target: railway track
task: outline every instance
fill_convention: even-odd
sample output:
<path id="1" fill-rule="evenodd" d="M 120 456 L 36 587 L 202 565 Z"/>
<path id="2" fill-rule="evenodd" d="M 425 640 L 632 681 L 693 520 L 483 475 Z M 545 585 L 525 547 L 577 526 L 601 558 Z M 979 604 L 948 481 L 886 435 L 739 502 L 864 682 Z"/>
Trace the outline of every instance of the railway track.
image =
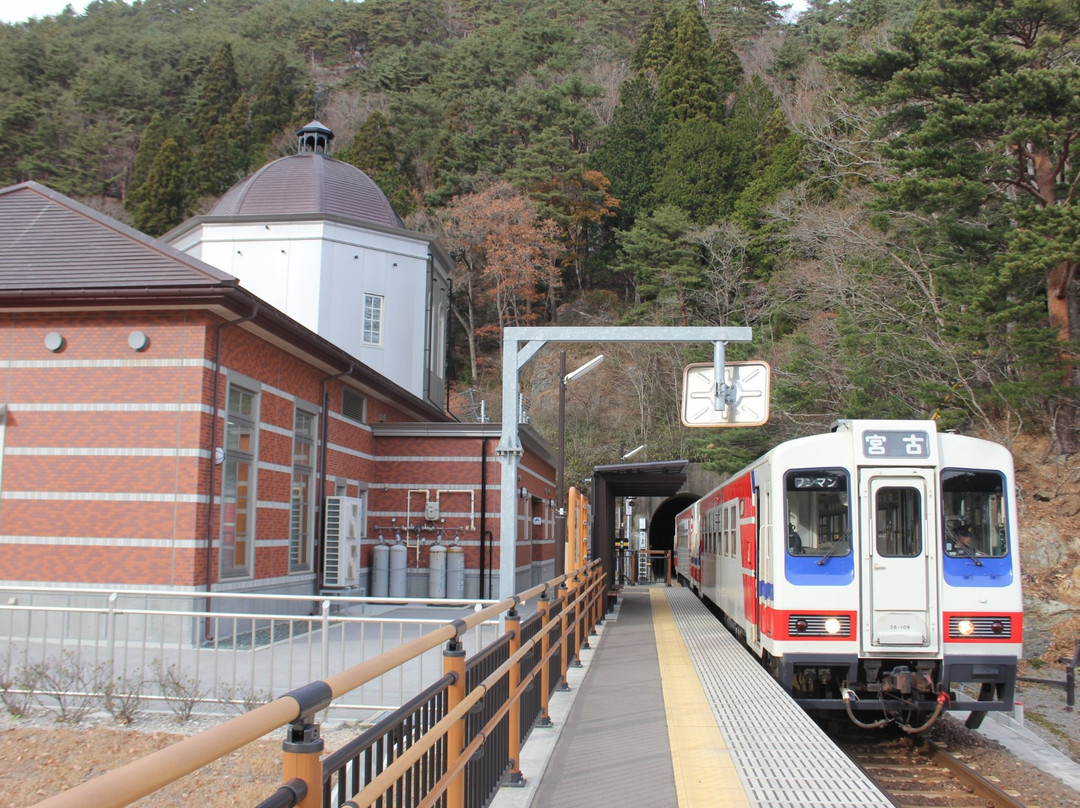
<path id="1" fill-rule="evenodd" d="M 924 808 L 928 806 L 941 808 L 1024 808 L 1024 804 L 965 765 L 955 757 L 928 741 L 910 737 L 885 737 L 861 736 L 837 741 L 840 746 L 900 808 Z"/>

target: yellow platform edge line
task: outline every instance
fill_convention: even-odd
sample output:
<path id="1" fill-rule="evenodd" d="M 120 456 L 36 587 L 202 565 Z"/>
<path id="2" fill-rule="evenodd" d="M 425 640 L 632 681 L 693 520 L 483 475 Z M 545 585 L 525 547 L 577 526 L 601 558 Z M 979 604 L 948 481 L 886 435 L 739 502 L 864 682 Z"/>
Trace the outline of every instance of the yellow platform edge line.
<path id="1" fill-rule="evenodd" d="M 700 682 L 664 590 L 650 588 L 650 603 L 652 611 L 678 804 L 680 808 L 744 806 L 749 808 L 750 803 Z"/>

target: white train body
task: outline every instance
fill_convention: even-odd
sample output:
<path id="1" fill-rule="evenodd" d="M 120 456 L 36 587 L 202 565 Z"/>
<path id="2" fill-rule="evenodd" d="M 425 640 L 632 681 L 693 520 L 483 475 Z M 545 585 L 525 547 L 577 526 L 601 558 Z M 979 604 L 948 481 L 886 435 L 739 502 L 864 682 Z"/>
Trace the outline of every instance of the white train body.
<path id="1" fill-rule="evenodd" d="M 915 714 L 973 707 L 953 701 L 961 684 L 977 687 L 979 702 L 971 724 L 977 724 L 987 710 L 1011 710 L 1022 643 L 1022 604 L 1013 466 L 1010 452 L 993 442 L 938 432 L 934 421 L 853 421 L 839 421 L 830 433 L 784 442 L 682 512 L 676 519 L 676 568 L 680 578 L 721 611 L 725 622 L 769 668 L 789 692 L 810 709 L 846 708 L 851 715 L 874 708 L 916 724 Z M 958 534 L 970 532 L 970 546 L 960 546 Z"/>

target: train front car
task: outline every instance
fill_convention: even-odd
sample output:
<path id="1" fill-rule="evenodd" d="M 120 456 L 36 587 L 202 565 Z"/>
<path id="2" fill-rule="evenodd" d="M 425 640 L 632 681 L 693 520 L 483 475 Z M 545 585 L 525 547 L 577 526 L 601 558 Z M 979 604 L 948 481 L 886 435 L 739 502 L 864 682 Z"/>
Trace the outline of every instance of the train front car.
<path id="1" fill-rule="evenodd" d="M 928 729 L 945 709 L 972 710 L 972 726 L 989 710 L 1011 710 L 1021 645 L 1022 615 L 1012 460 L 1007 450 L 990 442 L 937 432 L 934 421 L 840 421 L 830 434 L 790 441 L 774 449 L 755 470 L 759 541 L 764 545 L 757 559 L 758 631 L 748 624 L 747 638 L 788 691 L 808 709 L 845 709 L 853 722 L 872 728 L 896 721 L 911 733 Z M 979 702 L 957 702 L 957 691 L 964 684 L 975 689 Z"/>

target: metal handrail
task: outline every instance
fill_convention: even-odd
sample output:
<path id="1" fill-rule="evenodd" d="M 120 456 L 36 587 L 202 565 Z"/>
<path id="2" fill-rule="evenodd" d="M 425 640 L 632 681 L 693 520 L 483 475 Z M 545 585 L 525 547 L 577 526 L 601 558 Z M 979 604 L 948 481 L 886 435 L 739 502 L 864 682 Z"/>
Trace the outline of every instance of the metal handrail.
<path id="1" fill-rule="evenodd" d="M 142 798 L 277 729 L 290 726 L 297 737 L 305 737 L 315 714 L 348 692 L 445 643 L 454 643 L 467 631 L 563 584 L 569 577 L 564 574 L 513 597 L 506 598 L 354 666 L 293 691 L 269 703 L 79 785 L 39 803 L 35 808 L 73 808 L 86 805 L 108 808 L 123 806 Z M 493 680 L 521 661 L 536 645 L 560 624 L 553 620 L 483 682 L 463 698 L 426 735 L 437 741 L 487 692 Z M 281 789 L 271 798 L 276 805 L 288 804 L 290 793 L 296 793 L 296 806 L 318 806 L 321 801 L 321 768 L 318 777 L 286 777 L 287 788 Z M 598 560 L 579 571 L 589 583 L 575 589 L 574 606 L 580 623 L 596 616 L 595 603 L 602 579 Z M 408 767 L 403 761 L 412 758 L 418 742 L 360 792 L 370 794 L 375 783 L 390 784 Z M 289 741 L 286 742 L 286 774 L 305 770 L 304 766 L 289 766 Z M 469 758 L 463 749 L 456 760 L 462 769 Z M 504 710 L 525 690 L 519 686 Z M 294 787 L 297 779 L 305 784 L 304 789 Z M 547 656 L 554 654 L 557 647 L 553 642 Z M 565 673 L 565 654 L 561 663 Z"/>

